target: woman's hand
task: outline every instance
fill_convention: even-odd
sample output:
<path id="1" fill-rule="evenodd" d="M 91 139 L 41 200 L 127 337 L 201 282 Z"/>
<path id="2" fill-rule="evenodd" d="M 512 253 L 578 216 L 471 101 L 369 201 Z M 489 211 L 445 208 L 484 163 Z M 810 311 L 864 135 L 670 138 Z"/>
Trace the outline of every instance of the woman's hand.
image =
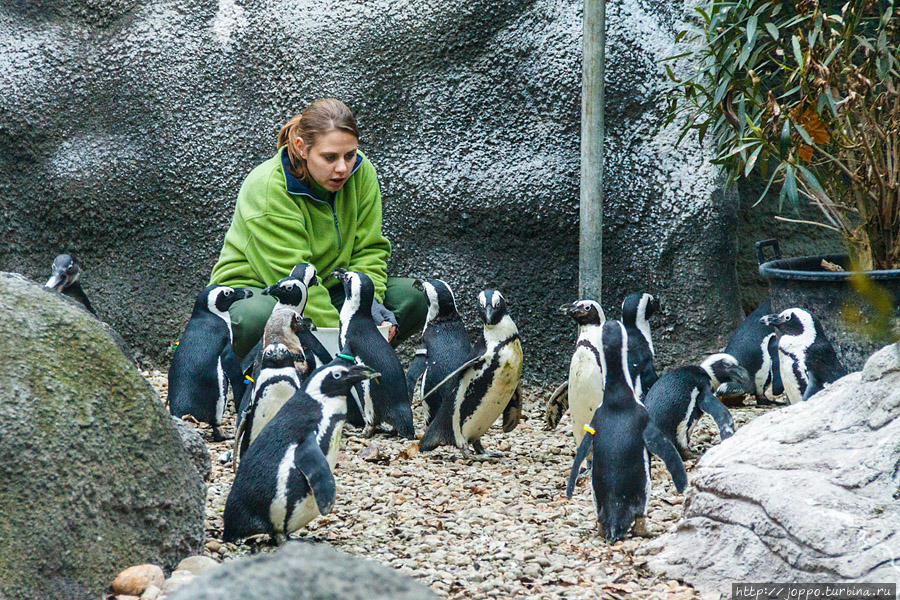
<path id="1" fill-rule="evenodd" d="M 391 342 L 395 336 L 397 331 L 397 325 L 392 324 L 388 321 L 385 321 L 379 324 L 381 325 L 379 326 L 390 325 L 388 336 L 388 341 Z"/>
<path id="2" fill-rule="evenodd" d="M 388 342 L 392 341 L 397 331 L 397 326 L 398 324 L 395 315 L 382 304 L 376 301 L 373 301 L 372 313 L 373 319 L 374 319 L 381 324 L 378 326 L 390 325 L 391 327 L 388 334 Z"/>

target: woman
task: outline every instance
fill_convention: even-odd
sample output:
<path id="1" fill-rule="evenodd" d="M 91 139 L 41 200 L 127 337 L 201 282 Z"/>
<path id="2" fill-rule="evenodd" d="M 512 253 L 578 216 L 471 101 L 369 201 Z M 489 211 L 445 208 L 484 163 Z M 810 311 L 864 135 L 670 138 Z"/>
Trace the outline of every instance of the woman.
<path id="1" fill-rule="evenodd" d="M 395 345 L 423 326 L 427 309 L 424 296 L 412 287 L 412 279 L 386 277 L 386 262 L 390 255 L 390 242 L 381 234 L 382 214 L 380 191 L 374 166 L 358 149 L 359 132 L 353 114 L 342 102 L 331 98 L 317 100 L 290 121 L 279 131 L 275 156 L 253 169 L 241 186 L 231 224 L 209 283 L 251 288 L 256 292 L 253 297 L 233 305 L 231 313 L 235 353 L 241 358 L 258 342 L 276 299 L 257 292 L 287 275 L 296 264 L 304 262 L 314 265 L 322 285 L 310 287 L 305 314 L 319 327 L 339 327 L 339 310 L 344 298 L 342 286 L 329 274 L 339 267 L 368 274 L 375 286 L 374 318 L 379 324 L 392 324 L 390 338 Z"/>

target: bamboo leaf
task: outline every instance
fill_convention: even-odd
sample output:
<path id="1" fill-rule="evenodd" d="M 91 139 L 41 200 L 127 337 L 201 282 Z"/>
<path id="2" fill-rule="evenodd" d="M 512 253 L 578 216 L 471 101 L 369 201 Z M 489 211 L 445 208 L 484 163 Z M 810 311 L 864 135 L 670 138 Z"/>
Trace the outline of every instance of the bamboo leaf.
<path id="1" fill-rule="evenodd" d="M 830 202 L 830 198 L 813 173 L 798 163 L 797 167 L 804 181 L 820 199 L 825 201 Z"/>
<path id="2" fill-rule="evenodd" d="M 751 154 L 745 165 L 744 172 L 744 176 L 748 177 L 754 166 L 762 149 L 763 149 L 763 144 L 760 143 L 757 147 Z"/>
<path id="3" fill-rule="evenodd" d="M 746 36 L 748 44 L 754 40 L 756 34 L 758 19 L 757 15 L 754 15 L 749 18 L 746 28 Z"/>
<path id="4" fill-rule="evenodd" d="M 798 68 L 802 70 L 804 66 L 803 55 L 800 46 L 799 39 L 797 35 L 793 35 L 791 40 L 794 57 L 797 64 Z"/>
<path id="5" fill-rule="evenodd" d="M 798 198 L 797 185 L 795 173 L 792 165 L 788 164 L 785 169 L 785 180 L 779 198 L 779 210 L 782 210 L 782 202 L 784 197 L 787 197 L 790 203 L 796 208 L 798 205 Z"/>
<path id="6" fill-rule="evenodd" d="M 785 163 L 780 163 L 777 167 L 773 172 L 765 188 L 758 199 L 753 206 L 757 205 L 763 201 L 774 181 L 779 172 L 785 167 Z"/>
<path id="7" fill-rule="evenodd" d="M 776 41 L 779 39 L 779 32 L 778 28 L 774 24 L 770 22 L 766 22 L 765 27 L 772 38 Z"/>
<path id="8" fill-rule="evenodd" d="M 794 123 L 794 127 L 804 140 L 807 144 L 812 145 L 813 143 L 813 139 L 801 124 L 797 123 Z"/>
<path id="9" fill-rule="evenodd" d="M 782 129 L 780 137 L 780 149 L 782 156 L 786 156 L 789 149 L 791 145 L 790 136 L 790 119 L 785 119 Z"/>

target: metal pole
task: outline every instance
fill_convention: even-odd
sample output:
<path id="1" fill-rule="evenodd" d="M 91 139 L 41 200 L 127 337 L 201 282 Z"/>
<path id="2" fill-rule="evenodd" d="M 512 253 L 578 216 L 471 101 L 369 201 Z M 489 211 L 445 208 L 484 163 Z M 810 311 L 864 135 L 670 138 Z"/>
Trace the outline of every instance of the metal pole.
<path id="1" fill-rule="evenodd" d="M 579 253 L 579 298 L 600 301 L 602 288 L 602 238 L 603 172 L 604 102 L 605 38 L 605 0 L 584 0 L 583 15 L 583 68 L 581 130 L 580 230 Z"/>

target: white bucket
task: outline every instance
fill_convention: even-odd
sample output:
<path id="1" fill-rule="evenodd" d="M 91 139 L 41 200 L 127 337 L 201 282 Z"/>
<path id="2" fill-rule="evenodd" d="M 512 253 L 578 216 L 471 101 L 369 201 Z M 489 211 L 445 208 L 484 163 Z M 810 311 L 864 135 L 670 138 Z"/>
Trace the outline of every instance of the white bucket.
<path id="1" fill-rule="evenodd" d="M 339 328 L 327 327 L 318 327 L 313 333 L 329 353 L 333 356 L 340 351 L 339 344 Z M 379 331 L 387 341 L 390 329 L 390 325 L 377 326 Z"/>

